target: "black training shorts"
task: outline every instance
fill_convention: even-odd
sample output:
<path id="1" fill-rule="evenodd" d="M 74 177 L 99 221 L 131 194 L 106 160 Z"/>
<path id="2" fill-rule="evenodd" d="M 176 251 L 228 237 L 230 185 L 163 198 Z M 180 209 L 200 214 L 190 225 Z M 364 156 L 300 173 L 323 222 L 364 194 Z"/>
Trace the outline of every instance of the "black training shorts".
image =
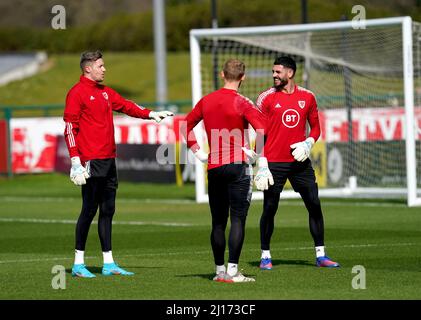
<path id="1" fill-rule="evenodd" d="M 294 161 L 294 162 L 268 162 L 270 173 L 271 171 L 274 181 L 274 185 L 269 187 L 272 191 L 281 192 L 288 178 L 295 192 L 297 192 L 301 189 L 310 187 L 316 184 L 316 180 L 314 171 L 312 167 L 310 159 L 308 159 L 303 162 Z"/>
<path id="2" fill-rule="evenodd" d="M 86 162 L 85 167 L 91 178 L 88 179 L 94 178 L 106 188 L 117 189 L 118 185 L 118 179 L 115 158 L 111 158 L 107 159 L 94 159 Z"/>

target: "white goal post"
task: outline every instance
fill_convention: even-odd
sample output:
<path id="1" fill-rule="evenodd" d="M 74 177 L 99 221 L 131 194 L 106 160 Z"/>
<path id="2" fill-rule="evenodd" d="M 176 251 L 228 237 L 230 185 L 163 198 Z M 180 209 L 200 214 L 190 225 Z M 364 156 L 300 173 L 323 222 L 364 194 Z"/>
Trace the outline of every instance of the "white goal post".
<path id="1" fill-rule="evenodd" d="M 259 93 L 273 85 L 271 70 L 275 56 L 290 55 L 297 61 L 296 82 L 314 92 L 317 98 L 321 122 L 322 134 L 312 151 L 311 158 L 316 171 L 320 197 L 364 197 L 369 198 L 406 197 L 408 206 L 421 206 L 421 24 L 412 21 L 409 16 L 366 20 L 357 29 L 353 21 L 276 26 L 206 29 L 195 29 L 190 31 L 190 44 L 193 106 L 204 96 L 223 84 L 217 78 L 217 73 L 228 58 L 238 58 L 246 63 L 246 80 L 241 88 L 241 93 L 255 101 Z M 196 160 L 196 202 L 207 202 L 206 169 L 200 161 Z M 200 145 L 206 147 L 206 135 L 199 125 L 195 130 Z M 286 186 L 280 198 L 296 198 L 300 195 Z M 263 192 L 253 191 L 253 199 L 263 199 Z"/>

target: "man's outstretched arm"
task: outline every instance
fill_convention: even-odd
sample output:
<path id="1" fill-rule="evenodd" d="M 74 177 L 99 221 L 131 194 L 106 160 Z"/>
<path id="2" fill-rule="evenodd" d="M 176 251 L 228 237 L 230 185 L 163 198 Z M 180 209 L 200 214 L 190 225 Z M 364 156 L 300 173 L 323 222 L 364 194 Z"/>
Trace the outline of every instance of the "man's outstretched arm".
<path id="1" fill-rule="evenodd" d="M 112 103 L 112 107 L 114 111 L 121 112 L 133 117 L 145 119 L 153 119 L 158 123 L 162 120 L 169 116 L 175 115 L 169 111 L 160 111 L 156 112 L 139 105 L 130 100 L 126 99 L 119 95 L 115 90 L 109 89 L 111 94 Z"/>

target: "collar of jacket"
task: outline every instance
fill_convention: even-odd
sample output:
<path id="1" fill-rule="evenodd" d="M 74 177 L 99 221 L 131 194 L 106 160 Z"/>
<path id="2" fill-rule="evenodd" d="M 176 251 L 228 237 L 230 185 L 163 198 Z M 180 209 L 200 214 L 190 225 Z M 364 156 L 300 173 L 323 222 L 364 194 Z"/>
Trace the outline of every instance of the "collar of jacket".
<path id="1" fill-rule="evenodd" d="M 89 86 L 102 88 L 104 86 L 100 84 L 90 79 L 89 79 L 83 75 L 81 75 L 80 78 L 80 82 Z"/>

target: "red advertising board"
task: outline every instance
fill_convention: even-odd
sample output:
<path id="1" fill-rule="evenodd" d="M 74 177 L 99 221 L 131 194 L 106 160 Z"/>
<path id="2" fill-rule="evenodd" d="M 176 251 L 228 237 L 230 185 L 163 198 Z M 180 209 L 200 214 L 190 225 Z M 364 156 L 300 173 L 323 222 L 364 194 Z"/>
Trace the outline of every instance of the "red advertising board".
<path id="1" fill-rule="evenodd" d="M 12 119 L 10 122 L 11 146 L 12 160 L 12 169 L 14 173 L 50 172 L 54 170 L 57 138 L 58 135 L 62 135 L 64 131 L 64 124 L 61 118 L 26 118 L 24 119 Z"/>
<path id="2" fill-rule="evenodd" d="M 56 161 L 64 156 L 68 156 L 67 151 L 62 148 L 58 148 L 59 137 L 62 137 L 64 132 L 64 123 L 62 118 L 36 118 L 12 119 L 10 124 L 11 136 L 12 167 L 14 173 L 53 172 L 56 167 Z M 171 144 L 179 140 L 179 135 L 178 130 L 174 130 L 174 127 L 184 116 L 169 117 L 158 124 L 151 120 L 147 120 L 132 118 L 125 116 L 114 116 L 115 132 L 115 139 L 117 144 Z M 67 167 L 68 163 L 60 160 L 59 167 Z M 61 150 L 59 157 L 57 157 L 57 150 Z"/>
<path id="3" fill-rule="evenodd" d="M 54 171 L 57 158 L 58 137 L 62 136 L 64 131 L 64 123 L 61 117 L 55 118 L 12 119 L 10 123 L 12 160 L 13 173 L 49 172 Z M 405 139 L 405 109 L 401 107 L 389 107 L 385 108 L 374 108 L 356 109 L 352 110 L 353 130 L 353 138 L 355 142 L 376 141 L 395 141 Z M 167 118 L 158 124 L 151 120 L 137 119 L 125 116 L 114 116 L 115 134 L 116 144 L 173 144 L 180 141 L 180 123 L 186 115 L 178 115 Z M 348 122 L 346 109 L 320 110 L 321 133 L 321 139 L 328 143 L 335 142 L 348 142 Z M 6 124 L 3 120 L 0 124 L 0 170 L 7 170 L 7 163 Z M 415 107 L 416 139 L 421 141 L 421 107 Z M 59 148 L 61 157 L 68 157 L 65 148 Z M 70 164 L 63 162 L 65 168 Z"/>
<path id="4" fill-rule="evenodd" d="M 362 142 L 369 141 L 393 141 L 405 139 L 406 132 L 405 123 L 405 109 L 402 107 L 390 107 L 388 108 L 372 108 L 356 109 L 352 110 L 352 119 L 353 137 L 354 141 Z M 335 109 L 333 110 L 325 110 L 319 113 L 322 132 L 322 139 L 327 142 L 344 142 L 348 141 L 348 124 L 347 113 L 345 109 Z M 417 132 L 416 140 L 421 140 L 421 107 L 415 107 L 415 120 Z"/>

